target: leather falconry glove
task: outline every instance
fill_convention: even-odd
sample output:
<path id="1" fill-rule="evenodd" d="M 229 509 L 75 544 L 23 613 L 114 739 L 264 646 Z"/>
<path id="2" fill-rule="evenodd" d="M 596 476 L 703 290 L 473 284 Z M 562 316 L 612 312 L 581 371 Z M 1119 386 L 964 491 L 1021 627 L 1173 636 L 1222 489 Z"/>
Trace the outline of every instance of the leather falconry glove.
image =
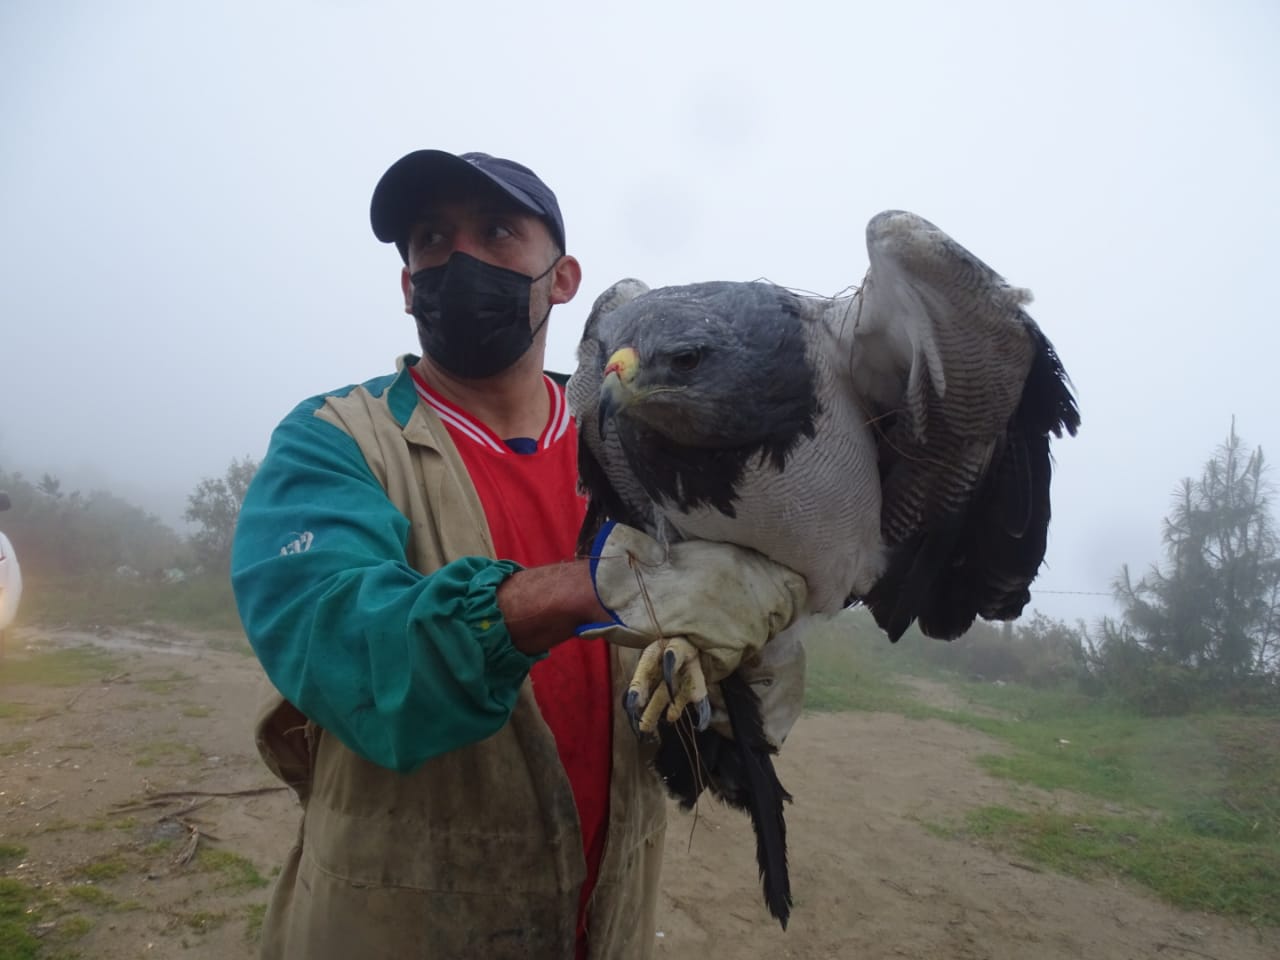
<path id="1" fill-rule="evenodd" d="M 804 703 L 806 654 L 803 639 L 807 627 L 814 619 L 805 616 L 770 640 L 757 655 L 743 660 L 738 672 L 758 699 L 765 738 L 775 751 L 779 750 L 802 712 Z M 712 708 L 710 726 L 727 739 L 733 739 L 731 724 L 718 683 L 712 684 L 707 691 Z"/>
<path id="2" fill-rule="evenodd" d="M 627 697 L 627 707 L 633 718 L 643 709 L 642 730 L 652 730 L 663 710 L 673 723 L 687 704 L 697 706 L 700 729 L 712 718 L 707 686 L 734 672 L 743 660 L 756 654 L 801 612 L 808 594 L 803 577 L 756 552 L 736 545 L 707 541 L 686 541 L 665 545 L 637 529 L 611 522 L 601 530 L 592 549 L 591 572 L 599 603 L 614 616 L 613 623 L 589 624 L 577 631 L 584 637 L 600 636 L 618 645 L 644 649 Z"/>

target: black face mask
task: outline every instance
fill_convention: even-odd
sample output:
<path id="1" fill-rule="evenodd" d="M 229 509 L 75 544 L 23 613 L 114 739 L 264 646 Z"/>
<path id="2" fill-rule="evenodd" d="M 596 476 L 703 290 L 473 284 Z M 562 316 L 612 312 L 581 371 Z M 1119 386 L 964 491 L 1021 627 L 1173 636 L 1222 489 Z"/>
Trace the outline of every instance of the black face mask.
<path id="1" fill-rule="evenodd" d="M 461 378 L 478 379 L 493 376 L 509 368 L 527 352 L 551 309 L 534 328 L 530 328 L 530 294 L 532 284 L 551 272 L 559 258 L 537 278 L 489 264 L 463 253 L 455 252 L 444 265 L 419 270 L 410 276 L 413 286 L 412 311 L 417 321 L 423 351 L 443 369 Z"/>

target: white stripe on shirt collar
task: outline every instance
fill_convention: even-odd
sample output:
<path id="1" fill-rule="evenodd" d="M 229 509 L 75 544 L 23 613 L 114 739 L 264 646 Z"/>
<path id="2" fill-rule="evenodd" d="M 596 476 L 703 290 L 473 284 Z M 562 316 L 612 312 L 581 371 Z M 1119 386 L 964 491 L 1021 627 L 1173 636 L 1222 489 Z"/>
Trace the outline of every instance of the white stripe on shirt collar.
<path id="1" fill-rule="evenodd" d="M 539 439 L 539 449 L 548 449 L 563 436 L 571 419 L 567 406 L 565 391 L 561 386 L 544 374 L 544 381 L 548 389 L 551 411 L 547 424 Z"/>
<path id="2" fill-rule="evenodd" d="M 409 368 L 418 396 L 437 413 L 443 421 L 451 425 L 464 435 L 492 451 L 505 454 L 514 452 L 490 428 L 436 393 L 423 381 L 417 371 Z M 549 418 L 537 441 L 537 449 L 548 449 L 565 434 L 572 419 L 568 409 L 564 389 L 549 377 L 543 374 L 551 406 Z"/>

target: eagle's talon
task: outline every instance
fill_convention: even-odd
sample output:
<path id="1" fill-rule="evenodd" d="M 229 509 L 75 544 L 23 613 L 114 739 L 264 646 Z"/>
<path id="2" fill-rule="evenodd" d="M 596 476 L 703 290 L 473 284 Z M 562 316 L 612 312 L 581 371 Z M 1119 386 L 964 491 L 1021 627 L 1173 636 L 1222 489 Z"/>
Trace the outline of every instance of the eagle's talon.
<path id="1" fill-rule="evenodd" d="M 697 720 L 695 729 L 699 732 L 704 732 L 709 726 L 712 712 L 709 697 L 704 697 L 696 703 Z"/>
<path id="2" fill-rule="evenodd" d="M 663 677 L 668 693 L 673 701 L 676 699 L 676 693 L 675 676 L 678 663 L 678 659 L 675 650 L 671 649 L 667 649 L 664 653 L 662 667 Z"/>
<path id="3" fill-rule="evenodd" d="M 630 689 L 624 694 L 622 706 L 627 716 L 634 734 L 640 736 L 641 732 L 640 725 L 640 717 L 643 706 L 640 693 L 634 689 Z"/>
<path id="4" fill-rule="evenodd" d="M 708 697 L 707 684 L 698 649 L 681 636 L 653 643 L 642 652 L 627 690 L 622 697 L 622 706 L 637 733 L 642 736 L 654 734 L 663 719 L 672 724 L 678 723 L 687 708 L 693 708 L 692 721 L 700 732 L 709 727 L 713 707 Z"/>

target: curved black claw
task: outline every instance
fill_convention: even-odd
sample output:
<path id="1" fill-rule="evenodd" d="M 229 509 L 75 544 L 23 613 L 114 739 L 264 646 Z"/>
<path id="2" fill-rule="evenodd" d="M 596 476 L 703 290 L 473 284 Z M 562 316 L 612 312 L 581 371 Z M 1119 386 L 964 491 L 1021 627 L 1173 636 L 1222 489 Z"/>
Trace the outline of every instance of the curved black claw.
<path id="1" fill-rule="evenodd" d="M 677 662 L 677 656 L 675 651 L 669 649 L 663 653 L 663 676 L 665 685 L 670 696 L 673 701 L 676 699 L 675 682 L 675 673 Z"/>
<path id="2" fill-rule="evenodd" d="M 622 706 L 629 720 L 633 732 L 637 737 L 641 737 L 640 722 L 641 712 L 637 706 L 640 696 L 638 691 L 634 690 L 629 690 L 624 693 Z"/>

